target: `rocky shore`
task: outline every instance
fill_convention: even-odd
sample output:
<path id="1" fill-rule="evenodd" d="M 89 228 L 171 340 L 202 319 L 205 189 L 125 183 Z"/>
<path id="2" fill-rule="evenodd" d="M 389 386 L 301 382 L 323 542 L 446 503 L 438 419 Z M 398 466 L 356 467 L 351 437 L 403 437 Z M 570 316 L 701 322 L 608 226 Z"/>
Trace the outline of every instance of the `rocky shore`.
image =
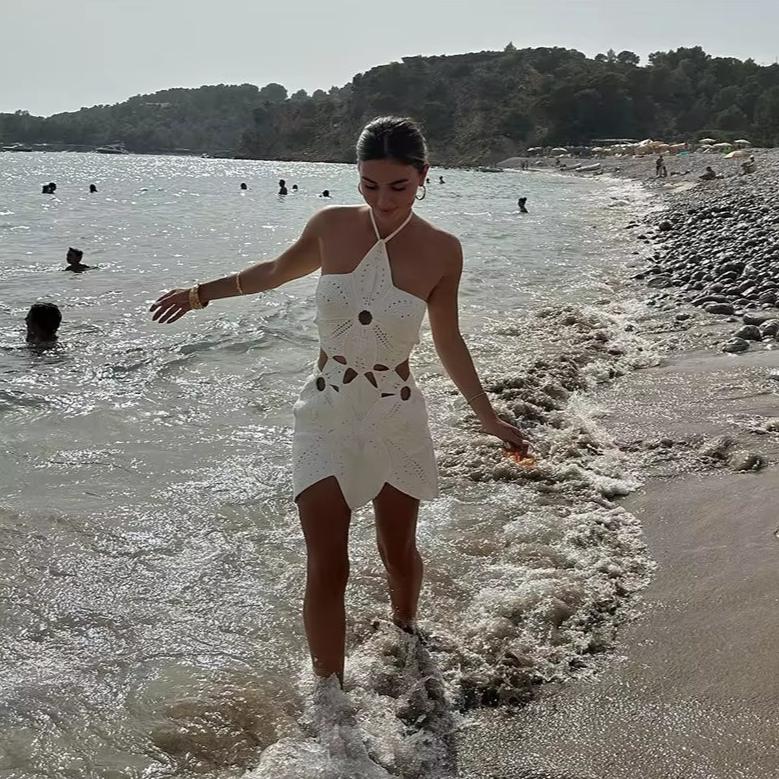
<path id="1" fill-rule="evenodd" d="M 739 177 L 736 162 L 699 154 L 668 160 L 669 179 L 655 180 L 653 159 L 617 161 L 610 175 L 640 180 L 659 193 L 656 206 L 626 226 L 646 245 L 634 258 L 630 293 L 649 305 L 624 326 L 658 347 L 663 359 L 656 365 L 629 372 L 591 394 L 615 443 L 637 465 L 645 486 L 619 503 L 640 518 L 648 551 L 658 567 L 642 595 L 643 614 L 620 630 L 611 665 L 572 681 L 544 686 L 527 707 L 476 711 L 458 739 L 461 779 L 634 779 L 638 765 L 642 779 L 728 779 L 773 777 L 779 756 L 775 742 L 776 675 L 769 672 L 779 632 L 774 609 L 779 578 L 775 505 L 779 499 L 777 390 L 779 386 L 779 306 L 779 211 L 776 207 L 779 178 L 779 152 L 756 152 L 757 173 Z M 702 183 L 697 177 L 708 164 L 725 177 Z"/>
<path id="2" fill-rule="evenodd" d="M 714 317 L 722 317 L 733 326 L 719 347 L 724 351 L 737 353 L 757 348 L 776 348 L 779 337 L 779 215 L 777 192 L 779 181 L 779 154 L 768 152 L 759 156 L 758 172 L 748 175 L 729 175 L 722 179 L 703 182 L 670 198 L 667 207 L 647 219 L 645 225 L 632 225 L 651 252 L 645 259 L 645 266 L 633 277 L 658 290 L 647 303 L 662 309 L 687 302 Z M 678 312 L 675 319 L 682 321 L 691 317 L 687 312 Z M 711 155 L 693 155 L 709 161 Z"/>

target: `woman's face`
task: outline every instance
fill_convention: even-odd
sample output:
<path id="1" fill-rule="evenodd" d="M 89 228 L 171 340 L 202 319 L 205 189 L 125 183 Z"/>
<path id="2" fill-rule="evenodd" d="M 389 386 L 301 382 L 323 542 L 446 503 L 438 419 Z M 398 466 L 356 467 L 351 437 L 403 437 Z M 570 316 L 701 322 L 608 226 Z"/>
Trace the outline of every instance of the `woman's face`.
<path id="1" fill-rule="evenodd" d="M 425 181 L 429 166 L 425 166 L 421 171 L 414 167 L 391 159 L 361 161 L 358 166 L 360 177 L 359 188 L 365 201 L 373 210 L 378 220 L 391 223 L 407 214 L 413 207 L 417 190 Z"/>

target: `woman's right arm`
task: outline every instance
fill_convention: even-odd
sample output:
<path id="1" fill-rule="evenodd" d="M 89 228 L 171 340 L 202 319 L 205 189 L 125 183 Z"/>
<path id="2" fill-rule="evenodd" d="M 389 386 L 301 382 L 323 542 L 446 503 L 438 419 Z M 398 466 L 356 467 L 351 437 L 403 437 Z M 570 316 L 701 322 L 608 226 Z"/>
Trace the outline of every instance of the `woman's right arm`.
<path id="1" fill-rule="evenodd" d="M 321 266 L 320 243 L 321 228 L 324 217 L 321 210 L 310 219 L 298 240 L 275 260 L 257 263 L 235 274 L 197 285 L 195 294 L 203 307 L 213 300 L 261 292 L 278 287 L 292 280 L 310 274 Z M 192 309 L 192 289 L 174 289 L 164 294 L 151 306 L 150 311 L 154 312 L 153 320 L 162 323 L 174 322 Z"/>

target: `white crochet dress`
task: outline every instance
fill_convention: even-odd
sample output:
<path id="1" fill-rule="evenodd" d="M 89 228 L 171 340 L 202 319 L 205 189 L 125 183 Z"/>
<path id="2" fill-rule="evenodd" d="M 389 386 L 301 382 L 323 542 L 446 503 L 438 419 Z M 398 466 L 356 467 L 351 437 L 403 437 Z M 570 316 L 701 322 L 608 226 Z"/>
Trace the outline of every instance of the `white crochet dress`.
<path id="1" fill-rule="evenodd" d="M 348 506 L 353 510 L 373 500 L 386 483 L 419 500 L 437 496 L 437 471 L 424 398 L 409 371 L 408 358 L 419 337 L 419 329 L 426 310 L 426 301 L 394 286 L 386 244 L 407 225 L 411 215 L 386 239 L 381 238 L 371 209 L 370 214 L 377 240 L 353 272 L 321 275 L 316 291 L 317 321 L 321 347 L 320 358 L 294 407 L 293 470 L 294 498 L 311 485 L 335 475 Z"/>

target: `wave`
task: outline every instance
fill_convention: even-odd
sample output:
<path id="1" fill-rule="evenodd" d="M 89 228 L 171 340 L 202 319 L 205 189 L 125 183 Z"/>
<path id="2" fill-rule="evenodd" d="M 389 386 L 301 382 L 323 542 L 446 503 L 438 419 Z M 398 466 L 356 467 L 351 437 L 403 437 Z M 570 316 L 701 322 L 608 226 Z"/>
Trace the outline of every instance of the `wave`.
<path id="1" fill-rule="evenodd" d="M 468 416 L 462 415 L 439 446 L 442 481 L 459 486 L 435 505 L 435 532 L 438 542 L 426 555 L 428 578 L 423 599 L 429 611 L 423 622 L 425 640 L 402 633 L 390 624 L 363 621 L 355 630 L 354 646 L 348 658 L 345 691 L 332 684 L 298 683 L 303 709 L 296 729 L 262 751 L 257 768 L 243 775 L 245 779 L 324 777 L 452 777 L 456 759 L 454 733 L 468 710 L 480 706 L 519 705 L 531 699 L 543 683 L 593 673 L 614 642 L 617 626 L 631 614 L 635 593 L 646 585 L 653 566 L 645 550 L 638 520 L 614 501 L 641 486 L 639 479 L 600 422 L 603 412 L 589 400 L 588 390 L 629 370 L 656 363 L 657 357 L 627 328 L 624 312 L 565 306 L 539 310 L 535 320 L 554 320 L 558 326 L 555 342 L 566 345 L 553 356 L 528 361 L 485 384 L 499 413 L 510 421 L 521 421 L 538 460 L 534 468 L 525 468 L 504 457 L 496 439 L 478 434 Z M 526 336 L 528 322 L 488 332 L 493 365 L 512 365 L 513 338 Z"/>

